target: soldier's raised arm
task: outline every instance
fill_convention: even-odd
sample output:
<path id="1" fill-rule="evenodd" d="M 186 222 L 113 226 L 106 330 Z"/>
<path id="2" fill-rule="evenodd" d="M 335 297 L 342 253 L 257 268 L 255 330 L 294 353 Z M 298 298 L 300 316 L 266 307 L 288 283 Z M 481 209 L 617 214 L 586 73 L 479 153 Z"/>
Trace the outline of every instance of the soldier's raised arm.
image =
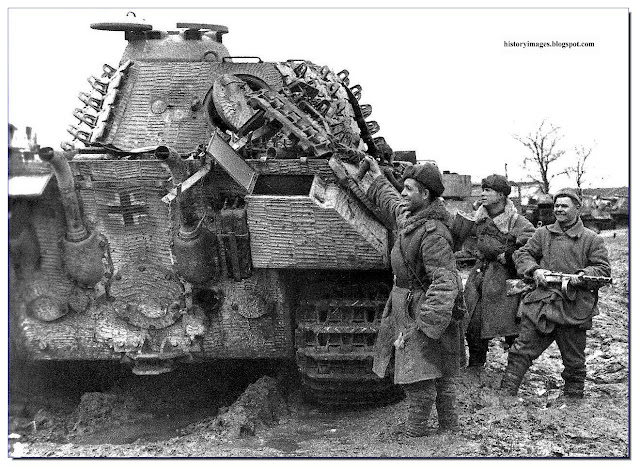
<path id="1" fill-rule="evenodd" d="M 364 160 L 369 166 L 368 170 L 373 178 L 373 181 L 367 192 L 367 196 L 383 211 L 395 219 L 401 214 L 404 209 L 402 203 L 402 199 L 400 194 L 383 173 L 375 159 L 370 156 L 366 156 Z"/>

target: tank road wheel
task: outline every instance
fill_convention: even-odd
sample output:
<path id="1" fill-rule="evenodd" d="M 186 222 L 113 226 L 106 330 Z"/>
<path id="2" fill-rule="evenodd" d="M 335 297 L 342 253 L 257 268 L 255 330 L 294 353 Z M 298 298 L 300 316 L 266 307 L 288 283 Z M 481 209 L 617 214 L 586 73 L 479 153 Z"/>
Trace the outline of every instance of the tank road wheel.
<path id="1" fill-rule="evenodd" d="M 402 398 L 401 388 L 394 385 L 391 378 L 380 379 L 372 372 L 373 350 L 389 287 L 378 282 L 362 283 L 327 283 L 320 285 L 311 283 L 306 292 L 301 295 L 297 310 L 296 349 L 296 359 L 305 400 L 318 404 L 330 406 L 357 406 L 390 403 Z"/>

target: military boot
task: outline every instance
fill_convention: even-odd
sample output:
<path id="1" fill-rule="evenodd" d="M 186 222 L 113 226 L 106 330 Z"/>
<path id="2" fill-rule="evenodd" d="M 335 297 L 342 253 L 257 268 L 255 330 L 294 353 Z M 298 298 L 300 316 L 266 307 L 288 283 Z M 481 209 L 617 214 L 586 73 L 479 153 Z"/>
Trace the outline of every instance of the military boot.
<path id="1" fill-rule="evenodd" d="M 436 407 L 438 415 L 439 427 L 441 431 L 450 431 L 454 432 L 459 430 L 458 416 L 455 408 L 456 396 L 456 391 L 455 382 L 450 378 L 443 378 L 439 379 L 436 379 L 436 388 L 437 392 L 436 399 Z"/>
<path id="2" fill-rule="evenodd" d="M 436 396 L 436 392 L 434 380 L 426 380 L 404 386 L 408 402 L 408 414 L 406 426 L 406 435 L 412 437 L 419 437 L 428 435 L 428 423 L 430 415 Z"/>
<path id="3" fill-rule="evenodd" d="M 584 399 L 584 382 L 578 381 L 565 381 L 563 390 L 563 394 L 566 398 L 573 399 Z"/>
<path id="4" fill-rule="evenodd" d="M 467 337 L 468 342 L 469 346 L 469 354 L 468 367 L 484 367 L 486 361 L 490 339 L 483 339 L 473 338 Z"/>
<path id="5" fill-rule="evenodd" d="M 509 353 L 507 366 L 504 373 L 500 386 L 501 391 L 513 396 L 517 395 L 518 390 L 521 384 L 525 374 L 531 364 L 530 359 L 523 355 L 513 353 Z"/>
<path id="6" fill-rule="evenodd" d="M 563 393 L 566 398 L 573 399 L 582 399 L 584 396 L 584 386 L 586 375 L 586 368 L 583 358 L 581 366 L 567 366 L 565 363 L 565 368 L 561 374 L 564 381 Z"/>

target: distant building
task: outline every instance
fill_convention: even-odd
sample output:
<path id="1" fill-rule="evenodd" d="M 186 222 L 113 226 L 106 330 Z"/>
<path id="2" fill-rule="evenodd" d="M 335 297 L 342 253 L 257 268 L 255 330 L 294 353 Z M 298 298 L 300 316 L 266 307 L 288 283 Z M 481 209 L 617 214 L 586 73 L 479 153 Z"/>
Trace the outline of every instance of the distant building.
<path id="1" fill-rule="evenodd" d="M 607 188 L 586 188 L 582 189 L 583 196 L 603 198 L 603 199 L 616 198 L 621 198 L 623 197 L 628 199 L 629 193 L 629 189 L 626 185 L 621 187 Z"/>
<path id="2" fill-rule="evenodd" d="M 9 147 L 11 147 L 15 131 L 17 130 L 17 127 L 10 123 L 8 125 L 8 143 Z"/>
<path id="3" fill-rule="evenodd" d="M 512 186 L 519 191 L 519 196 L 521 200 L 521 205 L 526 205 L 534 201 L 538 201 L 544 193 L 540 187 L 539 183 L 532 181 L 527 181 L 523 182 L 512 182 Z"/>

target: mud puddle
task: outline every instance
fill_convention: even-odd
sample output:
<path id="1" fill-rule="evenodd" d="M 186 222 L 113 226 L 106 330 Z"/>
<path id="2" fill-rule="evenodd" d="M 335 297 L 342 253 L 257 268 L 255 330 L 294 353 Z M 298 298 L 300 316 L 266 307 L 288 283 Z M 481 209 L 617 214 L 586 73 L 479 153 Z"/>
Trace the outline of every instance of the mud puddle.
<path id="1" fill-rule="evenodd" d="M 278 456 L 297 456 L 306 455 L 314 441 L 324 441 L 326 445 L 334 441 L 342 443 L 349 437 L 349 430 L 342 425 L 336 424 L 343 419 L 349 419 L 348 413 L 340 412 L 322 413 L 314 409 L 310 409 L 303 403 L 294 403 L 295 411 L 291 418 L 274 427 L 261 432 L 257 437 L 249 438 L 241 438 L 228 443 L 237 448 L 264 452 L 268 454 L 275 451 Z"/>
<path id="2" fill-rule="evenodd" d="M 345 428 L 336 426 L 337 414 L 331 414 L 320 416 L 313 416 L 306 413 L 297 417 L 297 424 L 285 424 L 266 433 L 260 440 L 261 445 L 270 448 L 280 451 L 286 455 L 294 455 L 305 447 L 304 443 L 314 440 L 321 439 L 325 440 L 338 439 L 348 437 Z M 304 425 L 299 423 L 304 421 Z"/>
<path id="3" fill-rule="evenodd" d="M 97 430 L 90 434 L 71 437 L 67 442 L 79 445 L 93 445 L 106 444 L 119 445 L 135 443 L 149 443 L 169 440 L 180 435 L 180 430 L 202 419 L 216 414 L 216 409 L 210 410 L 193 412 L 186 415 L 172 415 L 156 416 L 136 422 L 122 423 L 111 428 Z"/>

